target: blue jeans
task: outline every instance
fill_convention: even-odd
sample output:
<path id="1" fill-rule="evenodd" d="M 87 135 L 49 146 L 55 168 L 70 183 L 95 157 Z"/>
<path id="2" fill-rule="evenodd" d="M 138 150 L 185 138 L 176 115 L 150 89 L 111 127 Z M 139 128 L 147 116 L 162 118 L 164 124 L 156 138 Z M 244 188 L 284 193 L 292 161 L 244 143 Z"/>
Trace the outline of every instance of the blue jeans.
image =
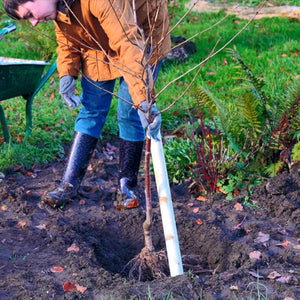
<path id="1" fill-rule="evenodd" d="M 81 81 L 82 91 L 81 99 L 82 105 L 75 123 L 75 131 L 89 135 L 96 138 L 99 138 L 103 128 L 108 113 L 111 105 L 112 95 L 105 91 L 113 92 L 115 84 L 115 80 L 96 82 L 88 80 L 83 77 Z M 122 139 L 135 142 L 145 140 L 145 131 L 141 124 L 138 112 L 129 104 L 122 100 L 121 101 L 122 98 L 133 104 L 131 97 L 128 90 L 128 86 L 124 79 L 120 77 L 120 82 L 118 94 L 121 98 L 118 98 L 118 105 L 117 110 L 119 129 L 119 135 Z M 158 76 L 161 64 L 160 62 L 153 70 L 153 78 L 156 80 Z"/>

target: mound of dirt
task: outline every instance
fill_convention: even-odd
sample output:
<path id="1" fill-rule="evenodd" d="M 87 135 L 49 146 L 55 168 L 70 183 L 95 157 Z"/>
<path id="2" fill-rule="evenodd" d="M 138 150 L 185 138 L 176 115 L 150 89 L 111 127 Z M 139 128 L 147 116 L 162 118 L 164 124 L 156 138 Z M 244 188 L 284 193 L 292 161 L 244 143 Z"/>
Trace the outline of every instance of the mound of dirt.
<path id="1" fill-rule="evenodd" d="M 236 201 L 226 201 L 223 195 L 213 195 L 200 198 L 188 192 L 186 185 L 172 187 L 172 195 L 184 270 L 184 275 L 148 281 L 129 280 L 126 264 L 140 252 L 144 245 L 142 225 L 145 219 L 143 188 L 143 179 L 138 182 L 142 200 L 139 208 L 126 211 L 117 210 L 113 204 L 117 186 L 118 160 L 118 149 L 108 144 L 101 149 L 100 145 L 92 160 L 77 199 L 60 209 L 56 210 L 42 206 L 39 198 L 45 191 L 53 188 L 61 177 L 65 160 L 52 163 L 30 171 L 25 171 L 21 168 L 13 170 L 3 178 L 0 184 L 0 224 L 0 299 L 149 299 L 149 295 L 154 299 L 163 299 L 170 295 L 175 299 L 256 299 L 265 296 L 269 299 L 300 299 L 300 175 L 285 173 L 273 178 L 256 188 L 246 203 L 242 197 Z M 157 251 L 165 248 L 162 224 L 155 186 L 153 182 L 153 242 Z"/>

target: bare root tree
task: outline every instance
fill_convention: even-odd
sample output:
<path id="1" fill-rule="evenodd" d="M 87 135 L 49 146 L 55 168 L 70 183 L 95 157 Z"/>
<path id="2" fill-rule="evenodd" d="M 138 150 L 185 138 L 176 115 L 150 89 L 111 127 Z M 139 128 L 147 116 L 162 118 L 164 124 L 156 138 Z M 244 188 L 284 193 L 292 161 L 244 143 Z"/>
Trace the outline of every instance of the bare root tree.
<path id="1" fill-rule="evenodd" d="M 154 93 L 152 66 L 157 64 L 159 61 L 153 61 L 154 54 L 160 52 L 161 46 L 165 39 L 169 37 L 174 29 L 185 20 L 187 16 L 197 3 L 197 0 L 192 6 L 179 20 L 172 29 L 161 35 L 159 39 L 154 39 L 154 33 L 156 29 L 156 23 L 163 4 L 163 0 L 145 0 L 146 13 L 147 31 L 146 33 L 137 19 L 137 12 L 140 1 L 132 0 L 132 7 L 137 30 L 137 36 L 128 36 L 128 42 L 137 46 L 142 54 L 140 64 L 142 70 L 142 74 L 135 71 L 129 68 L 123 63 L 117 61 L 105 51 L 98 41 L 96 41 L 86 28 L 79 22 L 78 22 L 87 35 L 97 46 L 94 50 L 98 53 L 105 54 L 106 60 L 105 62 L 118 69 L 121 76 L 125 78 L 136 77 L 143 81 L 146 91 L 147 107 L 147 111 L 143 111 L 148 121 L 149 125 L 153 122 L 153 116 L 151 110 L 157 99 L 160 96 L 166 91 L 168 87 L 196 69 L 197 71 L 193 78 L 188 84 L 177 99 L 167 107 L 163 108 L 160 113 L 165 112 L 178 102 L 185 94 L 191 86 L 207 61 L 222 51 L 238 36 L 246 29 L 253 20 L 259 11 L 250 19 L 246 25 L 242 28 L 231 38 L 218 48 L 220 41 L 219 39 L 206 58 L 199 62 L 192 68 L 166 84 L 163 89 Z M 165 250 L 156 251 L 152 239 L 152 204 L 151 193 L 150 158 L 159 154 L 155 153 L 151 153 L 151 139 L 146 137 L 145 172 L 146 218 L 143 225 L 145 245 L 141 252 L 128 263 L 124 269 L 129 268 L 129 277 L 141 280 L 148 280 L 165 277 L 169 274 L 167 254 Z M 76 51 L 81 52 L 81 48 L 90 47 L 82 41 L 76 41 L 67 45 L 72 52 Z M 221 26 L 222 22 L 226 17 L 220 19 L 217 23 L 193 36 L 187 38 L 185 42 L 187 42 L 199 35 L 217 26 Z M 117 17 L 119 15 L 117 1 L 108 0 Z M 134 86 L 130 86 L 130 79 L 128 82 L 129 88 L 134 92 Z M 139 105 L 134 105 L 135 109 L 142 110 Z M 70 9 L 71 13 L 76 20 L 76 14 Z M 127 34 L 127 27 L 121 29 Z M 117 97 L 119 96 L 106 90 L 107 92 Z M 100 58 L 93 57 L 96 61 Z M 268 1 L 264 1 L 262 7 L 266 2 Z M 165 18 L 169 17 L 166 14 Z M 122 100 L 127 102 L 124 98 Z"/>

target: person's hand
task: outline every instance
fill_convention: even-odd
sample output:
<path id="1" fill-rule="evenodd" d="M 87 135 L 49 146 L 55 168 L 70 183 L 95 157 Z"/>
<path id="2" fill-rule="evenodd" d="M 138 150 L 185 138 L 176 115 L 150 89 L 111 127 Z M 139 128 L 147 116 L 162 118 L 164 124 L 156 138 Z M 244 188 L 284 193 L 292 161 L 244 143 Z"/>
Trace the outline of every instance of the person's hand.
<path id="1" fill-rule="evenodd" d="M 140 105 L 143 110 L 139 109 L 138 108 L 138 112 L 143 128 L 148 128 L 147 133 L 147 137 L 158 141 L 159 140 L 158 135 L 160 130 L 161 122 L 161 115 L 156 113 L 160 113 L 159 112 L 154 103 L 152 106 L 150 119 L 151 117 L 150 125 L 146 117 L 147 111 L 147 101 L 143 101 Z M 154 115 L 157 114 L 156 116 Z"/>
<path id="2" fill-rule="evenodd" d="M 79 106 L 81 101 L 79 97 L 75 95 L 75 88 L 76 84 L 75 83 L 75 79 L 73 76 L 67 75 L 68 76 L 63 76 L 60 80 L 60 87 L 59 92 L 61 95 L 61 96 L 66 103 L 70 108 L 74 108 Z"/>

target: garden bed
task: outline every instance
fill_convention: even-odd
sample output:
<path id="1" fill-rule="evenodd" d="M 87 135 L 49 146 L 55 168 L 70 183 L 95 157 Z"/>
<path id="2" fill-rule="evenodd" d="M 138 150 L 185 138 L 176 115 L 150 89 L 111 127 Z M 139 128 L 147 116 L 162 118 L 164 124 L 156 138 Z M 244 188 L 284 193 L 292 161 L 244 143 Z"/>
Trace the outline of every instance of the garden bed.
<path id="1" fill-rule="evenodd" d="M 61 178 L 65 161 L 56 162 L 25 172 L 21 167 L 10 171 L 1 181 L 0 192 L 1 205 L 0 216 L 0 299 L 164 299 L 248 299 L 300 299 L 300 174 L 283 173 L 254 189 L 252 196 L 246 202 L 242 194 L 234 201 L 227 201 L 222 193 L 213 196 L 189 193 L 188 183 L 172 187 L 172 195 L 184 270 L 184 275 L 142 282 L 128 279 L 128 270 L 123 268 L 144 246 L 142 227 L 145 217 L 143 196 L 139 208 L 126 211 L 117 210 L 113 204 L 117 185 L 118 161 L 118 148 L 108 144 L 99 146 L 92 160 L 80 191 L 80 196 L 71 203 L 60 209 L 56 210 L 41 205 L 40 197 L 45 191 L 55 187 L 55 181 Z M 153 184 L 154 217 L 153 236 L 155 248 L 160 250 L 165 248 L 162 224 L 154 183 Z M 139 192 L 143 195 L 143 180 L 139 181 Z"/>

